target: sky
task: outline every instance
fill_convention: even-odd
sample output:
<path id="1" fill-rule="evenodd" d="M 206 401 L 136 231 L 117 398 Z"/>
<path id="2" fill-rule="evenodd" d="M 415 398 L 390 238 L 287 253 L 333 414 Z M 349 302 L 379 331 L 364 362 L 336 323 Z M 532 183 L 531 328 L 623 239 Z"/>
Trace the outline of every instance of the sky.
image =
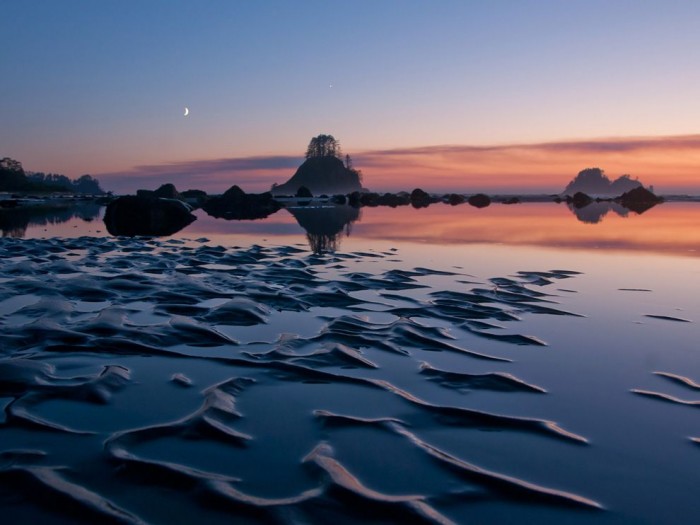
<path id="1" fill-rule="evenodd" d="M 122 194 L 172 181 L 181 189 L 196 188 L 218 193 L 237 183 L 247 191 L 262 191 L 289 178 L 300 163 L 311 136 L 332 133 L 363 173 L 365 186 L 376 191 L 410 190 L 417 185 L 429 191 L 559 191 L 583 168 L 599 166 L 612 178 L 628 173 L 664 192 L 700 192 L 700 72 L 696 57 L 700 44 L 700 3 L 695 0 L 495 0 L 491 1 L 363 0 L 247 1 L 109 0 L 2 0 L 0 7 L 0 155 L 20 160 L 26 170 L 97 176 L 105 188 Z"/>

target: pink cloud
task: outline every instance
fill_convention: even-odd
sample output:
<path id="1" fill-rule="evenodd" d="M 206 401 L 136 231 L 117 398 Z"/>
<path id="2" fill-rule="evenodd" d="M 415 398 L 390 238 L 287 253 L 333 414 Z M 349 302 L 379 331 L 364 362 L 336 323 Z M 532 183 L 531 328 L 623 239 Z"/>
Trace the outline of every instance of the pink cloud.
<path id="1" fill-rule="evenodd" d="M 363 151 L 352 155 L 355 166 L 363 171 L 365 186 L 380 191 L 408 190 L 419 185 L 429 191 L 455 191 L 512 189 L 516 191 L 535 191 L 558 192 L 579 170 L 598 165 L 614 177 L 627 172 L 643 178 L 643 182 L 689 191 L 700 186 L 700 135 L 618 138 L 524 144 L 491 145 L 487 146 L 446 145 Z M 272 155 L 198 160 L 137 166 L 126 171 L 97 174 L 103 186 L 118 193 L 131 193 L 140 188 L 152 189 L 166 182 L 172 182 L 180 189 L 198 188 L 211 193 L 221 193 L 236 183 L 246 191 L 257 192 L 268 190 L 272 184 L 287 181 L 304 159 L 296 156 Z"/>

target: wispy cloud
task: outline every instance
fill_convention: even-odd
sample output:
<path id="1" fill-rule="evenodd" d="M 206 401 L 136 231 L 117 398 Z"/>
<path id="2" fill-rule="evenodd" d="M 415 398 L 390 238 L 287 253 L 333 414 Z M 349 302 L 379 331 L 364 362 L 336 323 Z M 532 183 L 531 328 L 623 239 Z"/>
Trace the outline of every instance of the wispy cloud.
<path id="1" fill-rule="evenodd" d="M 429 156 L 433 157 L 472 156 L 499 153 L 505 154 L 515 152 L 584 153 L 599 153 L 649 151 L 683 150 L 700 148 L 700 135 L 636 138 L 619 138 L 588 140 L 517 144 L 476 146 L 468 145 L 444 145 L 365 151 L 356 155 L 356 160 L 361 160 L 369 164 L 377 163 L 384 164 L 387 158 Z"/>
<path id="2" fill-rule="evenodd" d="M 653 179 L 648 184 L 655 184 L 653 177 L 661 178 L 664 184 L 679 186 L 698 185 L 697 176 L 700 172 L 700 135 L 660 137 L 637 137 L 562 141 L 538 143 L 477 146 L 467 145 L 445 145 L 363 151 L 352 154 L 355 166 L 363 170 L 365 184 L 372 189 L 401 190 L 417 185 L 438 189 L 494 188 L 507 186 L 522 189 L 530 186 L 558 190 L 581 169 L 594 166 L 602 167 L 614 175 L 628 173 Z M 133 192 L 139 188 L 154 188 L 166 182 L 173 182 L 179 189 L 198 188 L 212 193 L 223 192 L 235 183 L 248 191 L 265 191 L 275 182 L 285 182 L 304 159 L 297 156 L 271 155 L 197 160 L 136 166 L 126 171 L 97 174 L 104 187 L 120 192 Z"/>
<path id="3" fill-rule="evenodd" d="M 252 186 L 258 190 L 263 185 L 267 188 L 274 182 L 278 182 L 279 172 L 283 171 L 291 176 L 302 160 L 297 156 L 286 156 L 276 155 L 198 160 L 136 166 L 128 170 L 99 174 L 98 177 L 105 187 L 112 188 L 119 192 L 132 192 L 140 188 L 152 188 L 169 181 L 179 187 L 203 188 L 209 191 L 222 191 L 235 184 L 243 187 Z"/>
<path id="4" fill-rule="evenodd" d="M 579 170 L 591 167 L 601 167 L 614 177 L 627 173 L 638 177 L 646 183 L 669 189 L 673 187 L 689 192 L 700 184 L 700 134 L 683 136 L 608 138 L 537 143 L 476 146 L 466 145 L 445 145 L 366 151 L 354 155 L 356 165 L 366 173 L 365 179 L 371 188 L 389 188 L 398 181 L 417 181 L 424 188 L 468 191 L 472 189 L 499 190 L 506 188 L 519 191 L 559 191 Z"/>

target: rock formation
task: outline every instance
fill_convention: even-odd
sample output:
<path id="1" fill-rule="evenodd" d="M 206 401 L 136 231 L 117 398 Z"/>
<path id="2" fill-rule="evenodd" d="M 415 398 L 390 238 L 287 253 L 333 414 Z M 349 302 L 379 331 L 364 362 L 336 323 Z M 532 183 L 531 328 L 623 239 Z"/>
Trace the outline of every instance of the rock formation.
<path id="1" fill-rule="evenodd" d="M 259 194 L 247 194 L 235 184 L 220 197 L 210 197 L 202 207 L 208 214 L 216 218 L 223 218 L 229 220 L 251 220 L 264 218 L 278 211 L 282 206 L 275 200 L 270 192 Z"/>
<path id="2" fill-rule="evenodd" d="M 295 195 L 301 187 L 305 187 L 314 195 L 321 195 L 348 194 L 362 189 L 358 172 L 345 166 L 341 160 L 335 157 L 314 157 L 306 160 L 297 170 L 290 180 L 283 184 L 273 187 L 271 191 L 274 196 Z"/>
<path id="3" fill-rule="evenodd" d="M 410 200 L 411 204 L 414 208 L 418 208 L 427 207 L 430 205 L 432 200 L 429 194 L 423 190 L 419 188 L 415 188 L 410 195 Z"/>
<path id="4" fill-rule="evenodd" d="M 478 208 L 483 208 L 488 206 L 491 204 L 491 200 L 489 196 L 479 193 L 481 194 L 477 194 L 470 196 L 466 201 L 471 205 Z"/>
<path id="5" fill-rule="evenodd" d="M 599 197 L 617 197 L 628 191 L 642 186 L 641 182 L 634 180 L 628 175 L 624 175 L 613 181 L 599 168 L 590 168 L 580 171 L 578 174 L 567 186 L 563 192 L 564 195 L 571 196 L 579 192 L 592 196 Z"/>
<path id="6" fill-rule="evenodd" d="M 664 200 L 650 191 L 642 187 L 638 187 L 623 194 L 616 201 L 626 208 L 631 210 L 639 214 L 643 213 L 663 201 Z"/>
<path id="7" fill-rule="evenodd" d="M 113 235 L 134 236 L 140 235 L 151 236 L 165 236 L 174 234 L 197 219 L 191 212 L 191 208 L 183 202 L 175 199 L 169 199 L 139 196 L 122 196 L 111 202 L 107 207 L 104 218 L 104 222 L 109 233 Z"/>

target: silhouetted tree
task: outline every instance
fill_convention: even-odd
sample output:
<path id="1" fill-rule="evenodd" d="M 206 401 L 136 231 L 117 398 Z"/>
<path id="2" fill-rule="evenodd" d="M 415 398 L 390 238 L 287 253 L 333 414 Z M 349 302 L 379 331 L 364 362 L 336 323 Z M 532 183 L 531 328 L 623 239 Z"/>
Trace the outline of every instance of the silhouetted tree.
<path id="1" fill-rule="evenodd" d="M 306 157 L 308 159 L 312 158 L 331 157 L 341 158 L 341 154 L 340 143 L 331 135 L 321 134 L 311 139 L 311 140 L 307 148 Z"/>
<path id="2" fill-rule="evenodd" d="M 0 159 L 0 190 L 20 190 L 25 188 L 28 181 L 25 173 L 20 162 L 8 157 Z"/>
<path id="3" fill-rule="evenodd" d="M 73 189 L 76 193 L 93 194 L 103 194 L 104 192 L 100 186 L 98 180 L 88 174 L 84 174 L 76 180 L 72 182 Z"/>

